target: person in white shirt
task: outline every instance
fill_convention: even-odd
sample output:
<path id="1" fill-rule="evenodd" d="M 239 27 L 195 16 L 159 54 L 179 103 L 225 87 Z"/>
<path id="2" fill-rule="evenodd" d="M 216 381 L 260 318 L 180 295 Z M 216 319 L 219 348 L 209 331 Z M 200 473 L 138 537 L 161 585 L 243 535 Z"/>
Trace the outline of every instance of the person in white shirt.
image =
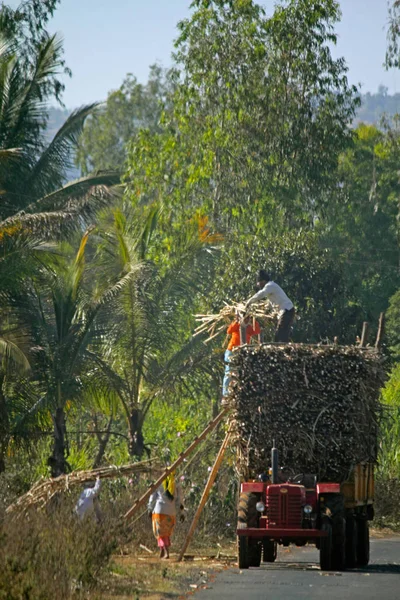
<path id="1" fill-rule="evenodd" d="M 275 334 L 275 342 L 289 342 L 290 331 L 295 317 L 295 310 L 292 302 L 280 286 L 275 282 L 270 280 L 269 274 L 264 270 L 260 270 L 258 275 L 257 286 L 260 290 L 250 298 L 246 304 L 246 308 L 253 303 L 266 298 L 281 311 L 279 316 L 278 325 Z"/>
<path id="2" fill-rule="evenodd" d="M 155 492 L 150 496 L 148 504 L 148 512 L 149 516 L 152 520 L 153 532 L 157 540 L 158 547 L 160 548 L 160 558 L 169 559 L 169 548 L 171 544 L 171 537 L 175 526 L 177 509 L 179 506 L 180 512 L 180 521 L 184 522 L 184 507 L 182 503 L 181 490 L 179 485 L 175 485 L 175 476 L 172 472 L 163 482 Z"/>
<path id="3" fill-rule="evenodd" d="M 100 519 L 100 508 L 98 502 L 98 496 L 100 489 L 100 478 L 98 477 L 94 485 L 92 484 L 86 485 L 79 498 L 75 508 L 75 511 L 79 518 L 79 519 L 83 519 L 87 515 L 94 513 L 98 522 Z"/>

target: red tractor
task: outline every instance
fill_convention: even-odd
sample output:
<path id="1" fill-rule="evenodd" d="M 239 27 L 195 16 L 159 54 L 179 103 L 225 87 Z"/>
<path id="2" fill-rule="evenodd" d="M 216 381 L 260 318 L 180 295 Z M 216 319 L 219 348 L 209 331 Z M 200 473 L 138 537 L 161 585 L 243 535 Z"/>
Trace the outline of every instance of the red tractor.
<path id="1" fill-rule="evenodd" d="M 373 518 L 373 464 L 357 465 L 350 480 L 343 484 L 317 482 L 316 476 L 307 474 L 296 475 L 283 482 L 284 478 L 278 467 L 278 451 L 273 447 L 271 455 L 270 481 L 242 482 L 238 511 L 238 560 L 239 568 L 259 567 L 261 562 L 274 562 L 277 556 L 277 544 L 288 546 L 292 543 L 299 547 L 311 542 L 319 549 L 321 570 L 342 570 L 347 567 L 364 566 L 369 563 L 369 530 L 368 521 Z"/>

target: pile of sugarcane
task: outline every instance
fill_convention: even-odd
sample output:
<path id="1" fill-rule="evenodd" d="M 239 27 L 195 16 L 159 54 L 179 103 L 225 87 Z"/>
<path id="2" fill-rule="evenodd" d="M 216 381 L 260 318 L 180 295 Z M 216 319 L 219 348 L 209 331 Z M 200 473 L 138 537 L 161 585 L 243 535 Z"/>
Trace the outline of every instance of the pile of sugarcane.
<path id="1" fill-rule="evenodd" d="M 228 324 L 237 316 L 242 320 L 246 315 L 261 322 L 264 326 L 269 323 L 272 324 L 276 321 L 279 313 L 273 307 L 269 301 L 258 302 L 249 306 L 247 309 L 244 303 L 235 303 L 229 304 L 225 303 L 225 305 L 219 313 L 211 314 L 196 314 L 195 317 L 199 325 L 195 330 L 194 337 L 206 333 L 208 337 L 205 341 L 206 344 L 218 336 L 221 332 L 226 332 Z"/>
<path id="2" fill-rule="evenodd" d="M 33 485 L 29 491 L 6 509 L 6 513 L 23 513 L 29 508 L 35 506 L 44 507 L 58 492 L 68 492 L 72 487 L 81 486 L 90 482 L 94 482 L 97 477 L 101 479 L 108 479 L 126 476 L 134 474 L 150 472 L 155 466 L 155 460 L 150 460 L 121 466 L 110 466 L 84 471 L 78 471 L 55 478 L 40 480 Z"/>
<path id="3" fill-rule="evenodd" d="M 377 435 L 381 411 L 379 396 L 385 375 L 382 357 L 377 351 L 355 347 L 292 345 L 271 345 L 241 347 L 234 352 L 231 369 L 232 377 L 230 400 L 234 409 L 233 423 L 238 454 L 238 470 L 242 478 L 254 478 L 259 474 L 267 472 L 270 465 L 270 450 L 274 443 L 280 453 L 280 464 L 291 470 L 292 474 L 309 473 L 316 474 L 320 481 L 343 481 L 347 479 L 353 466 L 360 462 L 376 460 L 377 448 Z"/>

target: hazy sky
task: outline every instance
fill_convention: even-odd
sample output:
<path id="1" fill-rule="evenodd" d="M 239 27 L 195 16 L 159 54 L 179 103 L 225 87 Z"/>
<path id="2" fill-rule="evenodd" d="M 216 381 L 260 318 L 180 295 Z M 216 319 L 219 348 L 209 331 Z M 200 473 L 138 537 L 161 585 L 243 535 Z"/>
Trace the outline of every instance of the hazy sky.
<path id="1" fill-rule="evenodd" d="M 176 31 L 175 24 L 189 14 L 190 0 L 63 0 L 49 27 L 51 32 L 57 31 L 63 34 L 65 42 L 65 55 L 68 66 L 72 69 L 73 77 L 66 81 L 65 104 L 70 108 L 93 101 L 105 99 L 110 90 L 118 88 L 128 71 L 135 74 L 140 81 L 147 81 L 148 66 L 157 61 L 168 67 Z M 349 78 L 352 83 L 361 83 L 363 91 L 375 92 L 380 84 L 386 85 L 391 93 L 400 92 L 400 71 L 386 72 L 383 67 L 386 46 L 387 0 L 340 0 L 343 18 L 337 29 L 339 40 L 335 54 L 345 57 L 350 68 Z M 265 0 L 261 2 L 271 14 L 275 0 Z M 19 0 L 5 0 L 14 7 L 19 4 Z"/>

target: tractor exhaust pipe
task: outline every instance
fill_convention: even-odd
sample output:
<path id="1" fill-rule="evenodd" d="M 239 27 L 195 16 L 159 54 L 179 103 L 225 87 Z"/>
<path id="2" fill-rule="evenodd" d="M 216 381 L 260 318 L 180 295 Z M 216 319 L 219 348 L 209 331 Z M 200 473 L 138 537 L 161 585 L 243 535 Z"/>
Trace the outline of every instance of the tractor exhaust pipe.
<path id="1" fill-rule="evenodd" d="M 274 446 L 271 450 L 271 481 L 273 484 L 277 484 L 278 482 L 279 459 L 279 455 L 278 450 L 275 446 L 275 441 L 273 442 Z"/>

